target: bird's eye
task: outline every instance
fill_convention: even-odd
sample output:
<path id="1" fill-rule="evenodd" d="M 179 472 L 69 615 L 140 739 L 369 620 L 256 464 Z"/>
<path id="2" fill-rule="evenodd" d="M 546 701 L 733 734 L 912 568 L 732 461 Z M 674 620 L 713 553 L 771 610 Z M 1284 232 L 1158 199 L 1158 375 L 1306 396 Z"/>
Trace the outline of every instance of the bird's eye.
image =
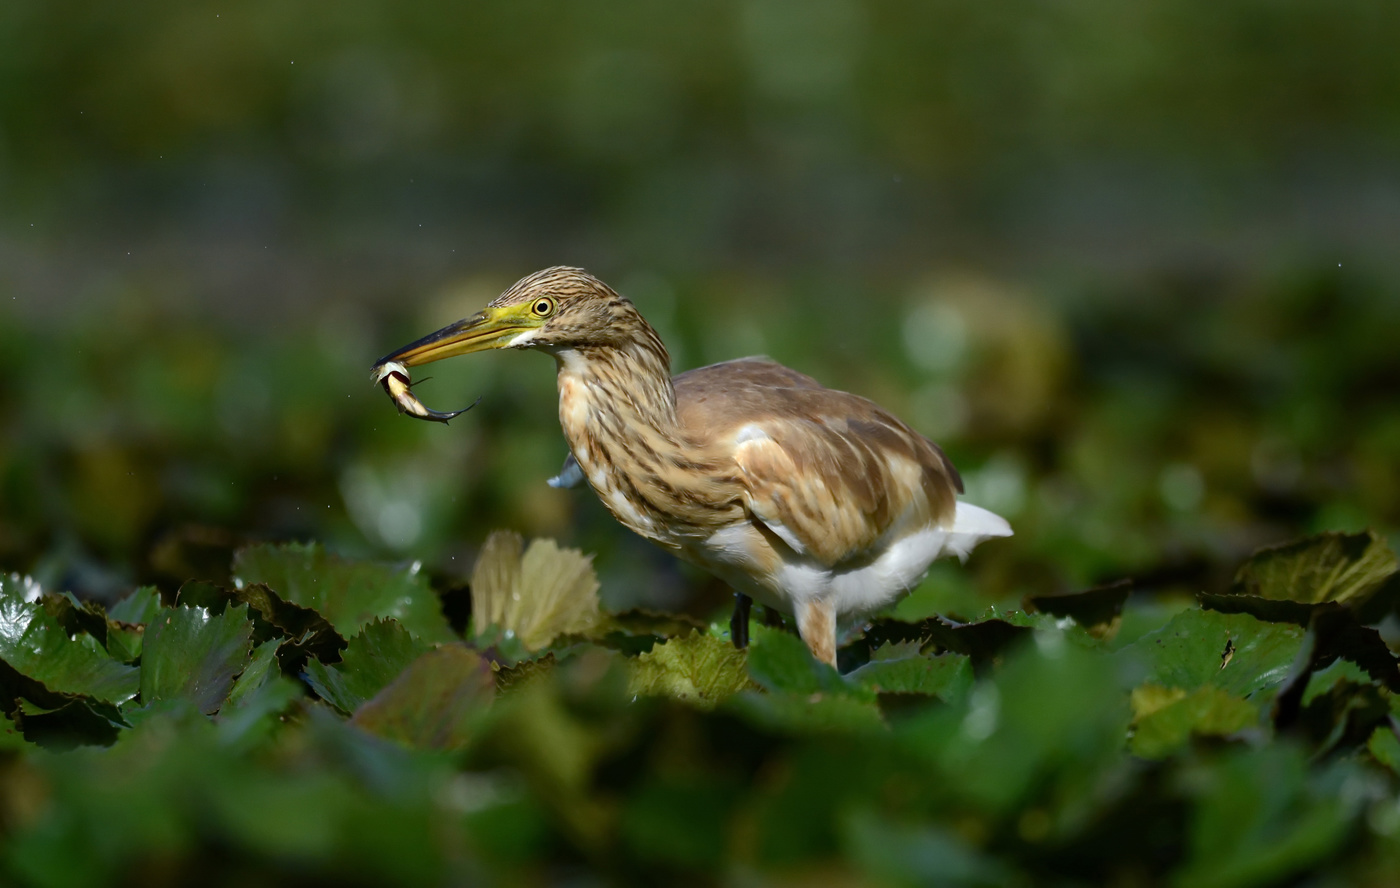
<path id="1" fill-rule="evenodd" d="M 555 304 L 553 300 L 548 298 L 539 298 L 532 307 L 532 310 L 535 315 L 542 318 L 550 316 L 555 311 Z"/>

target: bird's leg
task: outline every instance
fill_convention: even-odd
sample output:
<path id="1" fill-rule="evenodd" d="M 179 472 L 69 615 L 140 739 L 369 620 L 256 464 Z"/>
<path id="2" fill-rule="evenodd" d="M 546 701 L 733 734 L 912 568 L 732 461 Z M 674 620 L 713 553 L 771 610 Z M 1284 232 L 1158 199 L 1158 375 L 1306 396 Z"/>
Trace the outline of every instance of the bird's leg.
<path id="1" fill-rule="evenodd" d="M 734 648 L 742 650 L 748 646 L 749 638 L 749 624 L 752 601 L 751 597 L 741 592 L 734 592 L 735 601 L 734 610 L 730 620 L 731 638 Z"/>
<path id="2" fill-rule="evenodd" d="M 799 604 L 795 611 L 799 635 L 807 645 L 815 658 L 832 666 L 836 667 L 836 617 L 834 604 L 830 600 L 820 599 L 811 599 Z"/>

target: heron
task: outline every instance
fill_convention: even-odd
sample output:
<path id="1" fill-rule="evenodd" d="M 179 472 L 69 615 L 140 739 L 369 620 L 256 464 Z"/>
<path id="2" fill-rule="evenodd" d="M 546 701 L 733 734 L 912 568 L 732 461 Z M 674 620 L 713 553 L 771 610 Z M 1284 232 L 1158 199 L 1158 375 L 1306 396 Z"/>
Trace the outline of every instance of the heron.
<path id="1" fill-rule="evenodd" d="M 1013 534 L 1004 518 L 958 498 L 965 490 L 959 473 L 939 446 L 869 399 L 834 389 L 765 357 L 745 357 L 672 375 L 670 357 L 662 340 L 632 302 L 583 269 L 559 265 L 521 278 L 474 316 L 455 322 L 381 358 L 373 373 L 405 411 L 424 419 L 452 418 L 423 408 L 408 390 L 408 367 L 491 349 L 531 349 L 546 352 L 556 360 L 560 424 L 571 453 L 554 485 L 587 482 L 610 513 L 626 528 L 725 581 L 737 594 L 730 635 L 737 648 L 747 644 L 749 609 L 753 600 L 794 617 L 798 633 L 816 659 L 836 666 L 838 628 L 893 604 L 917 586 L 937 558 L 950 554 L 964 561 L 977 543 Z"/>

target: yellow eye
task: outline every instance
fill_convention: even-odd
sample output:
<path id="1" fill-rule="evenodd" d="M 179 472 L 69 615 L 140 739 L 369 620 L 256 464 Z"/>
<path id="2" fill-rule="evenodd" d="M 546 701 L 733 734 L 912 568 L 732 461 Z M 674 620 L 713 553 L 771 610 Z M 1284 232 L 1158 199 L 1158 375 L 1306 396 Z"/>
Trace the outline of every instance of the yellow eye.
<path id="1" fill-rule="evenodd" d="M 532 307 L 532 312 L 537 316 L 543 318 L 548 317 L 554 313 L 556 307 L 554 301 L 549 298 L 546 297 L 536 300 Z"/>

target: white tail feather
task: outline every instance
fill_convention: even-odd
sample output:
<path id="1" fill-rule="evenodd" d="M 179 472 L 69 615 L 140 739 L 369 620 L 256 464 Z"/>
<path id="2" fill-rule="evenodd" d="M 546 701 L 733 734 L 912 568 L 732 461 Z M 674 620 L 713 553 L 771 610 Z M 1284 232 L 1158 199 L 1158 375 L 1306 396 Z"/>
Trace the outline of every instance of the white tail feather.
<path id="1" fill-rule="evenodd" d="M 965 561 L 975 546 L 989 538 L 1013 536 L 1013 532 L 1008 522 L 1003 518 L 990 511 L 966 502 L 958 501 L 953 525 L 949 530 L 943 551 L 955 554 L 961 561 Z"/>

